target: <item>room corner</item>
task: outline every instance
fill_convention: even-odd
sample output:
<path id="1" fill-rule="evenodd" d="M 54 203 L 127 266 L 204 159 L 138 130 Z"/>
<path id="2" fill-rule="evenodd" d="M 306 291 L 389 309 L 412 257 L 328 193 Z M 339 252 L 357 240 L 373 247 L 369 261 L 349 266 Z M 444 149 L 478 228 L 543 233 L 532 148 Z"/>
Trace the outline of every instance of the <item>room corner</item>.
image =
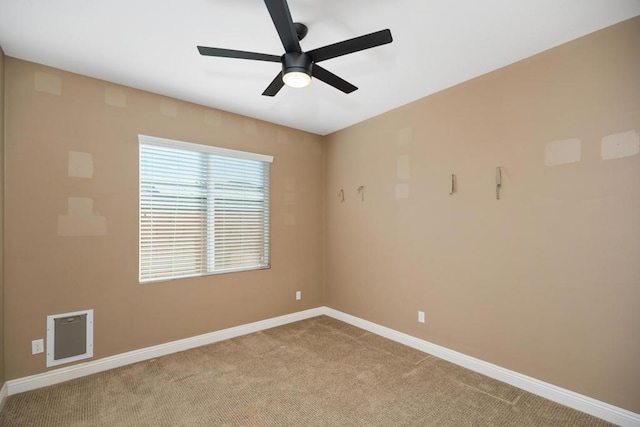
<path id="1" fill-rule="evenodd" d="M 5 126 L 4 128 L 5 116 L 4 112 L 5 99 L 4 95 L 5 91 L 5 55 L 1 45 L 0 47 L 0 385 L 0 409 L 2 406 L 6 394 L 4 364 L 4 187 L 5 183 L 4 174 Z"/>

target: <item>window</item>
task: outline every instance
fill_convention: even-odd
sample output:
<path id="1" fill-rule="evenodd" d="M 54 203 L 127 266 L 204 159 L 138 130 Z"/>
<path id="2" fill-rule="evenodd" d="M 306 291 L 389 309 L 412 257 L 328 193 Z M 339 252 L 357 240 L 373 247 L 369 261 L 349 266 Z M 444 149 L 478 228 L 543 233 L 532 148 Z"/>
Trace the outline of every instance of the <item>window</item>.
<path id="1" fill-rule="evenodd" d="M 140 178 L 139 281 L 146 282 L 246 270 L 270 268 L 269 169 L 273 158 L 269 156 L 139 135 L 140 155 Z"/>

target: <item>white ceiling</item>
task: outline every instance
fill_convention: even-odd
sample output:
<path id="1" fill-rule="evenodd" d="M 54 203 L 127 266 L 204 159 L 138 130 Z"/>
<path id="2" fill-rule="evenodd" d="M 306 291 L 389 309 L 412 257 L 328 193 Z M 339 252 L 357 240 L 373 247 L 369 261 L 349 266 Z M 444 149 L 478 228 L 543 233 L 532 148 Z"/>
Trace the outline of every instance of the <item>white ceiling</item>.
<path id="1" fill-rule="evenodd" d="M 0 0 L 0 46 L 10 56 L 319 134 L 324 135 L 600 29 L 640 14 L 640 0 L 406 0 L 384 1 L 358 0 L 288 0 L 293 20 L 307 24 L 310 32 L 300 44 L 305 51 L 386 28 L 391 29 L 394 43 L 322 62 L 323 67 L 360 88 L 348 96 L 316 79 L 308 88 L 294 89 L 285 86 L 275 98 L 260 95 L 281 68 L 277 63 L 200 56 L 195 46 L 200 45 L 281 55 L 283 49 L 263 0 L 185 0 L 181 1 L 127 0 L 92 1 L 82 0 Z"/>

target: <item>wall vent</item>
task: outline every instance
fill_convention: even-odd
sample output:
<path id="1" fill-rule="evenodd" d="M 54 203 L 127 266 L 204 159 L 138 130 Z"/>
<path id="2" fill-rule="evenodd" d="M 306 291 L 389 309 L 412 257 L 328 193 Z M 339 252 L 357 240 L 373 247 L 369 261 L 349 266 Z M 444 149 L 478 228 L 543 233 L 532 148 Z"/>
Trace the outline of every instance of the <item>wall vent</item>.
<path id="1" fill-rule="evenodd" d="M 93 310 L 84 310 L 47 316 L 47 343 L 46 366 L 49 367 L 72 362 L 93 357 Z"/>

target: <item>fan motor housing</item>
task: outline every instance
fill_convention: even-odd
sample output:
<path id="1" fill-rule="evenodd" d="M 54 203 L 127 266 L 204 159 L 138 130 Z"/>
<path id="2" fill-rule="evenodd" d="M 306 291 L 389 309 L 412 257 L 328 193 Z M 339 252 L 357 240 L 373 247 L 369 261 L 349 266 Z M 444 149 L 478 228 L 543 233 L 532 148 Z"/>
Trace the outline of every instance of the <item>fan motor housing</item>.
<path id="1" fill-rule="evenodd" d="M 303 52 L 303 53 L 292 52 L 290 53 L 285 53 L 281 58 L 283 70 L 283 75 L 292 72 L 301 72 L 311 76 L 312 72 L 313 61 L 310 56 Z"/>

